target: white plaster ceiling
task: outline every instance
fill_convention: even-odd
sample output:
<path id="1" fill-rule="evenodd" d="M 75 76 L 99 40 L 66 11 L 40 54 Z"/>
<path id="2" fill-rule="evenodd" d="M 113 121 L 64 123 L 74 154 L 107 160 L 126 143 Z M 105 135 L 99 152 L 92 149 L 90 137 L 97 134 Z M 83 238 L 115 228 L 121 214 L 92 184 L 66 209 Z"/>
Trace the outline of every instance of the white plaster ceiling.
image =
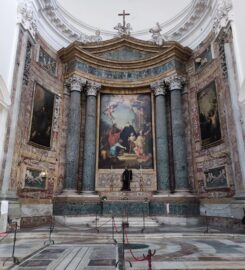
<path id="1" fill-rule="evenodd" d="M 124 0 L 122 1 L 116 0 L 57 0 L 58 5 L 64 12 L 77 20 L 84 25 L 90 26 L 90 28 L 99 29 L 103 31 L 112 31 L 114 27 L 118 22 L 122 22 L 122 18 L 117 15 L 124 10 L 130 14 L 130 16 L 126 16 L 126 22 L 130 23 L 134 31 L 131 32 L 147 30 L 154 26 L 156 22 L 163 24 L 167 23 L 170 20 L 186 9 L 192 4 L 193 0 Z"/>

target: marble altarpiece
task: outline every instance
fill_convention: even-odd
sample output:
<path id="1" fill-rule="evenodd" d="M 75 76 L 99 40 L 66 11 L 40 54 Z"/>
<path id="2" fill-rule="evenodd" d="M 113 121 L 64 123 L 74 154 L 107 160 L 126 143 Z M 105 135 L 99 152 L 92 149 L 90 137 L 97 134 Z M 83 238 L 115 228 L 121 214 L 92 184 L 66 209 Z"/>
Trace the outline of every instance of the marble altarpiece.
<path id="1" fill-rule="evenodd" d="M 69 193 L 77 194 L 77 182 L 80 182 L 81 191 L 80 199 L 85 203 L 87 194 L 97 194 L 94 198 L 107 197 L 119 202 L 107 207 L 105 211 L 110 211 L 111 207 L 115 210 L 122 197 L 134 201 L 143 202 L 146 198 L 151 205 L 152 211 L 165 207 L 165 203 L 153 198 L 151 194 L 169 194 L 173 191 L 180 194 L 188 193 L 190 189 L 188 174 L 184 119 L 182 111 L 182 96 L 186 79 L 185 63 L 191 55 L 191 50 L 183 47 L 175 42 L 167 42 L 160 46 L 155 44 L 138 40 L 126 35 L 110 40 L 84 44 L 84 43 L 75 42 L 68 47 L 59 51 L 59 56 L 64 65 L 65 87 L 70 97 L 70 101 L 68 109 L 68 121 L 66 153 L 66 163 L 63 193 L 55 198 L 54 212 L 58 214 L 67 213 L 70 203 Z M 120 192 L 122 185 L 121 177 L 125 168 L 131 169 L 133 174 L 131 186 L 131 192 L 126 193 Z M 184 199 L 184 203 L 192 203 L 194 211 L 198 212 L 198 203 L 195 197 Z M 85 107 L 82 115 L 82 108 L 79 100 L 82 96 L 86 97 Z M 84 122 L 83 146 L 80 145 L 81 130 L 79 128 Z M 83 157 L 79 152 L 79 147 L 83 147 Z M 76 173 L 81 170 L 81 179 Z M 92 203 L 96 209 L 96 198 Z M 87 207 L 93 212 L 87 201 Z M 83 161 L 78 163 L 79 157 Z M 82 171 L 79 167 L 82 162 Z M 170 183 L 174 178 L 174 184 Z M 63 197 L 66 201 L 65 205 Z"/>
<path id="2" fill-rule="evenodd" d="M 23 207 L 29 207 L 28 200 L 38 199 L 49 212 L 51 207 L 54 215 L 73 215 L 94 214 L 102 209 L 103 214 L 108 215 L 112 212 L 119 216 L 127 206 L 131 215 L 137 215 L 140 208 L 150 215 L 169 215 L 198 216 L 200 212 L 200 198 L 215 196 L 231 196 L 233 189 L 232 168 L 229 162 L 226 123 L 230 118 L 220 109 L 225 97 L 223 83 L 220 78 L 219 62 L 210 55 L 210 42 L 195 53 L 175 42 L 167 41 L 160 45 L 135 39 L 129 36 L 123 36 L 107 41 L 98 41 L 86 43 L 76 42 L 54 54 L 40 39 L 31 56 L 29 85 L 24 88 L 22 97 L 23 103 L 20 112 L 20 123 L 27 123 L 20 127 L 16 141 L 16 165 L 12 171 L 13 187 L 17 178 L 17 192 Z M 35 113 L 43 109 L 43 105 L 49 112 L 49 121 L 43 130 L 35 117 Z M 133 172 L 129 190 L 122 190 L 122 175 L 126 167 Z M 57 62 L 55 73 L 51 74 L 46 63 L 49 56 Z M 43 131 L 46 137 L 45 146 L 38 138 L 39 130 Z M 44 62 L 40 58 L 40 48 L 48 52 Z M 213 129 L 211 119 L 218 120 L 217 129 Z M 202 134 L 204 126 L 209 128 L 209 134 Z M 195 63 L 199 63 L 203 59 L 203 64 L 197 68 Z M 25 222 L 29 222 L 31 218 L 24 218 Z M 227 108 L 230 100 L 226 98 Z"/>

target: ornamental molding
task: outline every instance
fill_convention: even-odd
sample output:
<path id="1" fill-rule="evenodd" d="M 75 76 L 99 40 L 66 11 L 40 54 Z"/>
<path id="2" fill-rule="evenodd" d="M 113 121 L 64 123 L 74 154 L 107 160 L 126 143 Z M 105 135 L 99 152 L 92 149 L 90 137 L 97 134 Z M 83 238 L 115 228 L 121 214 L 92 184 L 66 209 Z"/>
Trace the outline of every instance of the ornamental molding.
<path id="1" fill-rule="evenodd" d="M 74 27 L 72 27 L 64 16 L 61 14 L 60 9 L 55 0 L 38 0 L 42 3 L 42 7 L 40 11 L 45 17 L 52 26 L 59 34 L 63 35 L 71 42 L 76 41 L 74 40 L 80 41 L 84 43 L 97 42 L 102 41 L 102 37 L 100 35 L 100 31 L 98 30 L 94 30 L 92 31 L 96 34 L 92 35 L 88 35 L 81 32 L 77 29 Z"/>
<path id="2" fill-rule="evenodd" d="M 97 96 L 97 93 L 101 87 L 101 84 L 94 82 L 89 81 L 87 85 L 86 91 L 86 95 L 89 96 Z"/>
<path id="3" fill-rule="evenodd" d="M 165 79 L 165 83 L 169 86 L 169 90 L 171 91 L 176 90 L 182 90 L 186 81 L 186 79 L 182 76 L 176 74 L 174 75 L 169 77 Z"/>
<path id="4" fill-rule="evenodd" d="M 180 40 L 186 35 L 197 27 L 199 23 L 205 15 L 207 10 L 211 5 L 211 1 L 209 0 L 195 0 L 197 1 L 192 1 L 194 2 L 193 7 L 194 8 L 190 9 L 189 13 L 184 20 L 181 20 L 181 21 L 175 28 L 168 32 L 165 36 L 167 36 L 169 40 L 173 40 L 178 41 Z M 164 27 L 164 23 L 159 26 Z"/>
<path id="5" fill-rule="evenodd" d="M 84 89 L 83 88 L 86 84 L 86 79 L 83 78 L 79 76 L 75 75 L 74 75 L 70 77 L 65 81 L 65 84 L 64 82 L 65 89 L 69 88 L 70 90 L 70 92 L 76 91 L 80 92 Z"/>
<path id="6" fill-rule="evenodd" d="M 21 24 L 25 30 L 29 31 L 29 32 L 34 40 L 36 35 L 37 29 L 37 21 L 34 14 L 34 8 L 32 2 L 29 0 L 24 0 L 18 4 L 17 11 L 17 23 Z"/>
<path id="7" fill-rule="evenodd" d="M 153 90 L 155 96 L 164 95 L 166 95 L 166 90 L 165 86 L 164 81 L 157 81 L 159 82 L 155 82 L 150 85 L 152 90 Z"/>
<path id="8" fill-rule="evenodd" d="M 114 38 L 117 34 L 121 36 L 130 34 L 133 37 L 145 40 L 150 40 L 157 44 L 161 44 L 166 40 L 174 40 L 182 43 L 186 46 L 192 47 L 190 43 L 194 43 L 201 42 L 206 36 L 206 35 L 211 29 L 204 26 L 203 32 L 200 36 L 200 28 L 203 24 L 207 25 L 206 21 L 211 21 L 213 16 L 213 8 L 215 0 L 193 0 L 179 13 L 174 17 L 164 22 L 159 24 L 161 31 L 157 33 L 155 27 L 151 28 L 151 32 L 149 34 L 149 28 L 132 32 L 131 26 L 129 25 L 124 29 L 119 24 L 115 27 L 119 33 L 115 33 L 114 29 L 98 29 L 83 22 L 73 16 L 60 6 L 57 0 L 30 0 L 35 4 L 38 15 L 40 19 L 39 28 L 40 26 L 40 34 L 48 40 L 57 50 L 68 45 L 72 42 L 76 40 L 86 43 L 93 42 L 98 42 L 104 39 Z M 194 36 L 198 34 L 198 38 Z"/>
<path id="9" fill-rule="evenodd" d="M 232 19 L 233 15 L 231 12 L 232 8 L 232 1 L 230 0 L 217 0 L 217 4 L 214 17 L 213 20 L 213 31 L 216 35 L 220 32 L 221 28 L 225 28 Z"/>

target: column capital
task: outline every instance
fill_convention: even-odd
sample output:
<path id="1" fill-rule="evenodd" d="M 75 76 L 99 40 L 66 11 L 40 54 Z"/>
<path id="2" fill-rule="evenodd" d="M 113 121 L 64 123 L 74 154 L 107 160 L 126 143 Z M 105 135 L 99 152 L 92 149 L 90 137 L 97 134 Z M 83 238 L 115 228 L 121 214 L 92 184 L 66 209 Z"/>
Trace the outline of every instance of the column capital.
<path id="1" fill-rule="evenodd" d="M 153 91 L 155 96 L 164 95 L 166 95 L 166 90 L 165 86 L 164 81 L 159 81 L 152 83 L 150 86 Z"/>
<path id="2" fill-rule="evenodd" d="M 86 91 L 86 95 L 89 96 L 97 96 L 97 93 L 101 87 L 101 84 L 95 82 L 89 81 L 87 85 Z"/>
<path id="3" fill-rule="evenodd" d="M 65 79 L 64 85 L 67 89 L 68 86 L 70 88 L 70 92 L 75 91 L 81 92 L 83 87 L 86 83 L 86 79 L 83 78 L 77 75 L 73 75 L 70 77 L 66 80 Z"/>
<path id="4" fill-rule="evenodd" d="M 186 81 L 186 80 L 183 76 L 175 74 L 175 75 L 169 77 L 165 79 L 166 84 L 170 85 L 169 86 L 169 89 L 170 91 L 175 90 L 182 90 L 183 87 Z"/>

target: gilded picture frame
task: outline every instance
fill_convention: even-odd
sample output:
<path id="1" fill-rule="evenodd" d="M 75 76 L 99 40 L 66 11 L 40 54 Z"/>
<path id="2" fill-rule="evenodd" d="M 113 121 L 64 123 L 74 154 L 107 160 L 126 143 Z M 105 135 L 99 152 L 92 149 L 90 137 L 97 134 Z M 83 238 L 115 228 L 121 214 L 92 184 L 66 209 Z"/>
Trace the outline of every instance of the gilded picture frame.
<path id="1" fill-rule="evenodd" d="M 146 169 L 154 169 L 154 160 L 152 119 L 152 98 L 150 93 L 115 94 L 109 93 L 102 93 L 100 96 L 99 129 L 98 152 L 98 169 L 121 169 L 127 167 L 133 169 L 137 169 L 141 168 Z"/>

